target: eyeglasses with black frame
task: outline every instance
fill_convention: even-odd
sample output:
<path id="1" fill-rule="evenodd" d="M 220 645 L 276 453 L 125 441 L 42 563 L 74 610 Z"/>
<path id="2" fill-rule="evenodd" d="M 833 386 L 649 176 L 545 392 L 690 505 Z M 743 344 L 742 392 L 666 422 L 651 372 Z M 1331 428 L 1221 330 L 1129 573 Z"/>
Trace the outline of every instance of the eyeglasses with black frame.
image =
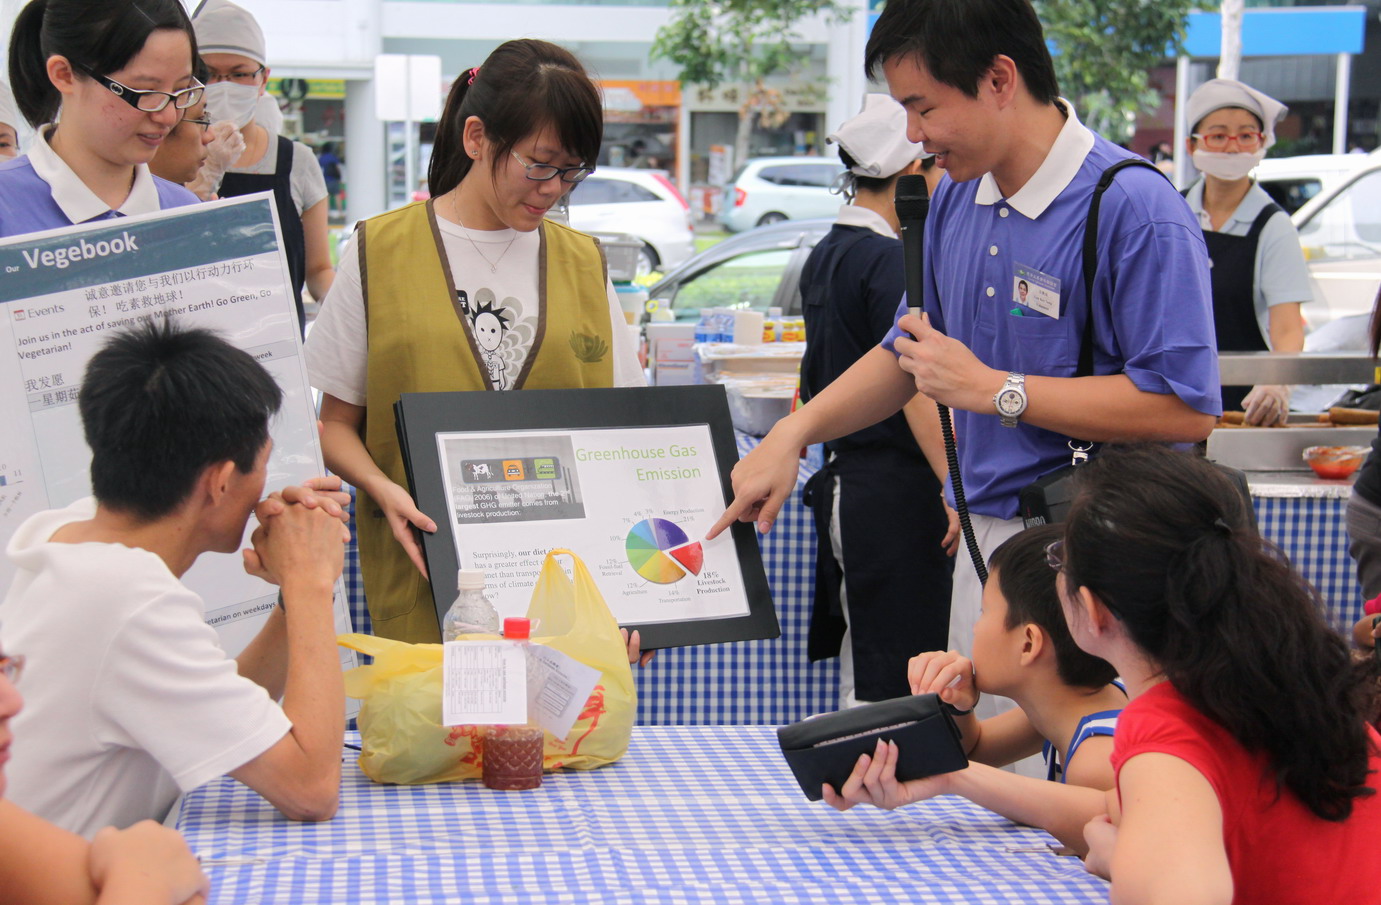
<path id="1" fill-rule="evenodd" d="M 10 684 L 17 684 L 25 663 L 25 657 L 18 655 L 11 656 L 0 653 L 0 673 Z"/>
<path id="2" fill-rule="evenodd" d="M 160 91 L 135 89 L 102 75 L 81 64 L 74 64 L 74 68 L 78 69 L 100 84 L 135 109 L 148 113 L 160 112 L 173 102 L 175 109 L 187 109 L 201 100 L 205 89 L 199 82 L 190 87 L 172 93 Z"/>
<path id="3" fill-rule="evenodd" d="M 1053 571 L 1060 572 L 1063 568 L 1063 547 L 1064 543 L 1063 539 L 1057 539 L 1048 544 L 1045 548 L 1046 563 Z"/>
<path id="4" fill-rule="evenodd" d="M 212 121 L 208 119 L 192 119 L 184 117 L 182 123 L 197 125 L 201 127 L 202 134 L 206 132 L 212 124 Z"/>
<path id="5" fill-rule="evenodd" d="M 264 72 L 266 67 L 261 66 L 249 72 L 214 72 L 208 75 L 208 83 L 213 84 L 224 81 L 229 81 L 236 84 L 245 85 L 250 85 L 255 83 L 260 73 Z"/>
<path id="6" fill-rule="evenodd" d="M 525 162 L 516 151 L 511 151 L 512 155 L 526 171 L 526 178 L 535 181 L 548 181 L 559 175 L 562 181 L 569 184 L 578 184 L 595 171 L 594 167 L 584 166 L 563 168 L 548 164 Z"/>
<path id="7" fill-rule="evenodd" d="M 1203 143 L 1206 149 L 1213 152 L 1221 152 L 1226 150 L 1230 142 L 1235 142 L 1240 151 L 1252 152 L 1258 149 L 1264 142 L 1264 133 L 1257 131 L 1251 131 L 1234 134 L 1222 133 L 1190 133 L 1192 137 Z"/>

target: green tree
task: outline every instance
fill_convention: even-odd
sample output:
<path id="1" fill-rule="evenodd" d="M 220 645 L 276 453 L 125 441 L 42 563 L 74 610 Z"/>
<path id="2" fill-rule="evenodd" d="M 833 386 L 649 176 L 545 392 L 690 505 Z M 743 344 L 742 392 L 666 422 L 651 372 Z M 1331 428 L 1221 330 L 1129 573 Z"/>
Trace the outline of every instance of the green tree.
<path id="1" fill-rule="evenodd" d="M 714 89 L 723 84 L 735 86 L 741 102 L 735 148 L 735 163 L 745 160 L 749 153 L 749 140 L 755 119 L 767 128 L 779 128 L 789 116 L 779 92 L 767 87 L 766 78 L 776 75 L 799 75 L 802 60 L 809 60 L 796 26 L 803 20 L 821 13 L 834 22 L 845 21 L 853 10 L 840 0 L 669 0 L 671 20 L 657 32 L 650 54 L 653 59 L 665 59 L 681 67 L 678 77 L 684 86 L 695 85 Z"/>
<path id="2" fill-rule="evenodd" d="M 1161 95 L 1150 83 L 1150 70 L 1165 62 L 1167 48 L 1182 49 L 1188 12 L 1217 6 L 1203 0 L 1033 0 L 1056 51 L 1054 62 L 1061 91 L 1073 102 L 1088 125 L 1114 141 L 1125 141 L 1134 133 L 1136 115 L 1158 108 Z"/>

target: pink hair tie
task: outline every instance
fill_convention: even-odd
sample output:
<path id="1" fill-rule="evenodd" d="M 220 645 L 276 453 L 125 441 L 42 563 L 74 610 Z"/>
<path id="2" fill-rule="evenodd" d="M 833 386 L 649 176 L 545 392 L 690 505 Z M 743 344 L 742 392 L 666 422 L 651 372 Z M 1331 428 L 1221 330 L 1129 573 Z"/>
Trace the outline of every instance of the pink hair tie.
<path id="1" fill-rule="evenodd" d="M 472 85 L 479 73 L 480 69 L 479 67 L 473 67 L 470 71 L 466 86 Z"/>

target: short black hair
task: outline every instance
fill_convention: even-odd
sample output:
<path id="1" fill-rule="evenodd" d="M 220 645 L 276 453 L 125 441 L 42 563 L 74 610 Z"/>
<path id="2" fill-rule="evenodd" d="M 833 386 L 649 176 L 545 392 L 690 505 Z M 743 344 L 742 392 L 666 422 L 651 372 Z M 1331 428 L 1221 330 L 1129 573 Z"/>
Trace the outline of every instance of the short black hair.
<path id="1" fill-rule="evenodd" d="M 998 55 L 1005 55 L 1013 60 L 1028 90 L 1039 103 L 1053 104 L 1059 95 L 1054 67 L 1041 24 L 1029 0 L 888 0 L 870 35 L 865 52 L 865 74 L 875 79 L 884 64 L 898 57 L 914 57 L 940 83 L 954 87 L 970 97 L 977 97 L 978 85 Z"/>
<path id="2" fill-rule="evenodd" d="M 1010 538 L 993 551 L 988 563 L 989 572 L 996 573 L 1001 591 L 1007 603 L 1007 613 L 1004 627 L 1009 631 L 1027 623 L 1039 625 L 1054 646 L 1058 676 L 1066 685 L 1091 689 L 1104 687 L 1116 678 L 1116 669 L 1105 660 L 1091 655 L 1079 648 L 1070 634 L 1058 593 L 1057 574 L 1047 563 L 1045 549 L 1051 542 L 1064 538 L 1063 525 L 1054 524 L 1027 529 Z"/>
<path id="3" fill-rule="evenodd" d="M 269 422 L 281 405 L 282 391 L 256 359 L 207 330 L 182 328 L 171 319 L 150 319 L 114 335 L 89 361 L 78 397 L 86 441 L 92 452 L 91 477 L 93 492 L 99 504 L 148 522 L 171 513 L 185 501 L 205 467 L 231 460 L 242 474 L 251 472 L 269 436 Z"/>

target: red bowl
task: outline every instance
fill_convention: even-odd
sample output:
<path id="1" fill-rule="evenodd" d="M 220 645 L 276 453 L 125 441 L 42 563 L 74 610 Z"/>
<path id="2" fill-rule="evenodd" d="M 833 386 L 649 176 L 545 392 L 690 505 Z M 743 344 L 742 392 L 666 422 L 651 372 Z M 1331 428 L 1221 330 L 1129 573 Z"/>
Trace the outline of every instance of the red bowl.
<path id="1" fill-rule="evenodd" d="M 1320 478 L 1331 480 L 1342 480 L 1347 478 L 1359 468 L 1369 452 L 1369 448 L 1361 446 L 1310 446 L 1303 451 L 1303 459 Z"/>

